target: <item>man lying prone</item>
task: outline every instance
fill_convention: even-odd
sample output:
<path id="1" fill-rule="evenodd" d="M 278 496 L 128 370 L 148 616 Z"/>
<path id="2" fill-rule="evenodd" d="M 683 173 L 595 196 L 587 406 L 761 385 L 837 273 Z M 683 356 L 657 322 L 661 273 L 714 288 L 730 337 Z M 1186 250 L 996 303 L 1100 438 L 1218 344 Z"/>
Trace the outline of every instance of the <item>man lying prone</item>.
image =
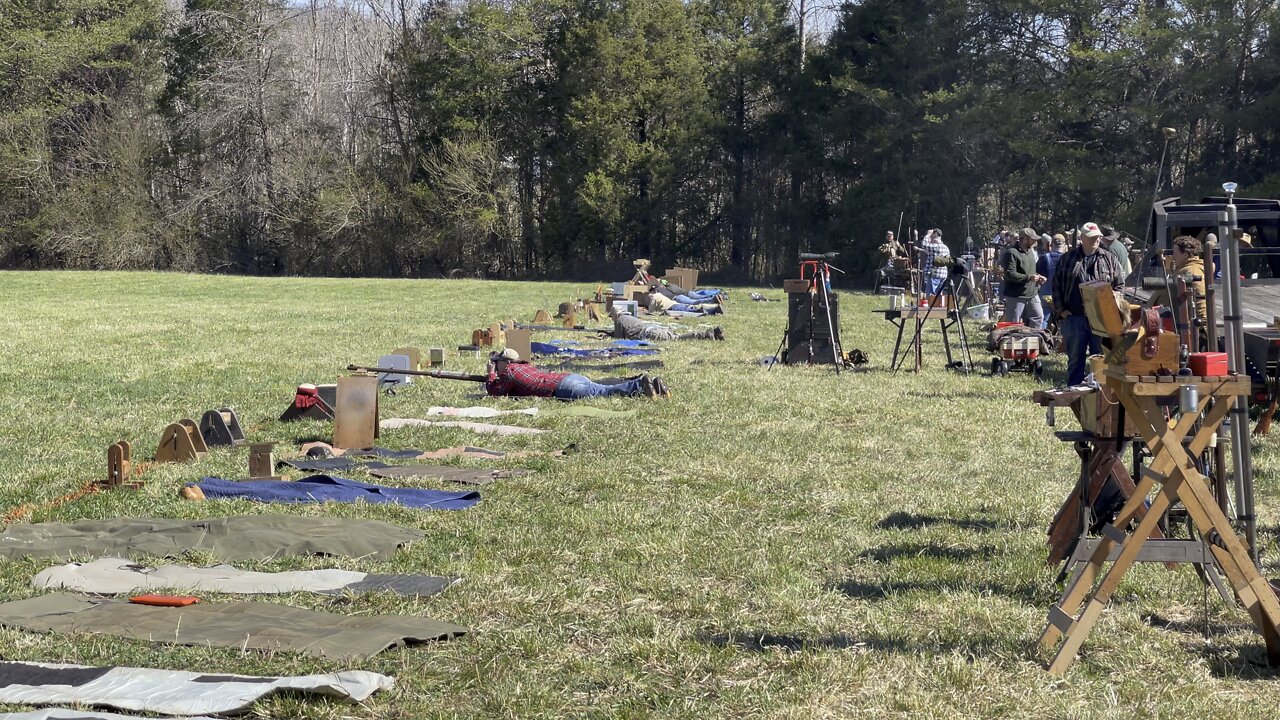
<path id="1" fill-rule="evenodd" d="M 703 339 L 712 340 L 724 340 L 723 328 L 715 327 L 701 330 L 679 333 L 663 325 L 644 321 L 628 313 L 623 312 L 616 306 L 608 311 L 614 322 L 613 333 L 601 333 L 619 339 L 658 341 Z"/>
<path id="2" fill-rule="evenodd" d="M 724 312 L 723 306 L 714 301 L 705 301 L 698 303 L 681 303 L 662 294 L 655 286 L 650 292 L 642 296 L 647 308 L 654 313 L 665 313 L 672 311 L 680 313 L 699 314 L 703 315 L 720 314 Z"/>
<path id="3" fill-rule="evenodd" d="M 646 373 L 611 384 L 596 382 L 578 374 L 558 373 L 541 370 L 530 364 L 521 360 L 519 354 L 511 348 L 506 348 L 500 353 L 491 354 L 486 370 L 488 379 L 485 384 L 486 391 L 490 396 L 547 397 L 568 400 L 607 396 L 625 396 L 670 397 L 670 391 L 660 377 L 650 378 Z"/>

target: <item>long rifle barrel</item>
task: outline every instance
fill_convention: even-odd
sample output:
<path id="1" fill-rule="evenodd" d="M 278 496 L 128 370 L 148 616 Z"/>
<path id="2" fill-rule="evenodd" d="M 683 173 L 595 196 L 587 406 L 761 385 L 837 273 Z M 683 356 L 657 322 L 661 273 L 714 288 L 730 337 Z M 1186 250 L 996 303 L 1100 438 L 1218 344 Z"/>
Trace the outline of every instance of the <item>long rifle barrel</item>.
<path id="1" fill-rule="evenodd" d="M 436 377 L 435 378 L 478 382 L 487 382 L 489 378 L 485 375 L 442 370 L 419 371 L 404 369 L 361 366 L 352 364 L 347 366 L 347 370 L 353 372 L 366 372 Z"/>

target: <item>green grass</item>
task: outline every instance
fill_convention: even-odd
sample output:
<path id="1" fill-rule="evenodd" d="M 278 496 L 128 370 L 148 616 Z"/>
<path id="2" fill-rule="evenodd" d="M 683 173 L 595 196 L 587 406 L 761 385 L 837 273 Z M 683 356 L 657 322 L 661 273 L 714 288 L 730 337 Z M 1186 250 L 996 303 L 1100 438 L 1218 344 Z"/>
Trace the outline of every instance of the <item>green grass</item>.
<path id="1" fill-rule="evenodd" d="M 1045 563 L 1044 529 L 1076 477 L 1076 461 L 1028 399 L 1036 384 L 1024 374 L 1004 379 L 944 373 L 938 337 L 928 336 L 923 374 L 888 372 L 892 328 L 871 311 L 881 299 L 845 294 L 844 344 L 871 354 L 870 370 L 835 375 L 830 368 L 761 368 L 755 360 L 774 351 L 784 326 L 784 303 L 752 303 L 738 290 L 724 320 L 727 343 L 671 343 L 662 355 L 675 397 L 669 401 L 610 399 L 600 406 L 641 410 L 632 420 L 515 417 L 511 422 L 550 429 L 545 436 L 491 439 L 440 429 L 388 432 L 382 445 L 428 449 L 469 442 L 495 448 L 552 450 L 576 442 L 581 452 L 567 459 L 530 458 L 513 463 L 537 472 L 482 489 L 483 503 L 460 513 L 363 506 L 278 507 L 239 502 L 185 503 L 177 488 L 203 475 L 244 476 L 247 452 L 216 450 L 199 465 L 154 465 L 142 491 L 101 493 L 32 514 L 34 522 L 122 516 L 200 516 L 287 512 L 379 518 L 424 530 L 428 538 L 387 563 L 299 558 L 245 566 L 262 571 L 334 566 L 373 571 L 461 575 L 465 582 L 422 602 L 381 595 L 337 599 L 298 594 L 271 600 L 333 612 L 422 614 L 473 628 L 465 639 L 385 653 L 366 663 L 345 666 L 294 655 L 174 647 L 90 636 L 55 636 L 0 629 L 0 653 L 4 658 L 269 674 L 305 673 L 356 667 L 395 675 L 398 687 L 360 706 L 284 697 L 259 704 L 257 716 L 326 718 L 533 717 L 705 718 L 710 717 L 1271 717 L 1280 694 L 1245 615 L 1206 593 L 1189 568 L 1140 567 L 1130 574 L 1072 670 L 1062 679 L 1044 673 L 1033 645 L 1058 590 Z M 0 509 L 52 500 L 103 474 L 108 443 L 128 438 L 140 460 L 150 456 L 166 423 L 226 405 L 236 407 L 253 440 L 292 441 L 331 432 L 327 425 L 275 423 L 299 382 L 332 382 L 342 368 L 404 345 L 457 347 L 475 327 L 532 313 L 593 289 L 587 285 L 446 281 L 282 279 L 115 273 L 3 273 L 0 345 Z M 383 401 L 382 416 L 421 417 L 428 406 L 473 404 L 471 384 L 426 380 Z M 1254 448 L 1269 572 L 1273 568 L 1278 457 L 1273 440 Z M 29 577 L 49 563 L 32 560 L 0 565 L 0 600 L 32 596 Z M 483 360 L 450 354 L 450 367 L 479 371 Z"/>

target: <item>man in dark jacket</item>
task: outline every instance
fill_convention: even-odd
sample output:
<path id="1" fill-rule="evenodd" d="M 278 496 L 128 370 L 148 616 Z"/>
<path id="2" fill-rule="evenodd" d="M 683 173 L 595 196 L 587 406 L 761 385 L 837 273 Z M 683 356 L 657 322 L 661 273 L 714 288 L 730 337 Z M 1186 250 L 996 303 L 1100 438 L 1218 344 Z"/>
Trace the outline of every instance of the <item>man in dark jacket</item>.
<path id="1" fill-rule="evenodd" d="M 1036 254 L 1033 249 L 1040 236 L 1031 228 L 1023 228 L 1016 243 L 1006 249 L 1002 258 L 1004 312 L 1003 321 L 1008 322 L 1024 322 L 1030 327 L 1040 329 L 1043 318 L 1043 312 L 1038 293 L 1039 286 L 1047 280 L 1036 271 Z"/>
<path id="2" fill-rule="evenodd" d="M 1059 259 L 1053 280 L 1053 306 L 1060 320 L 1060 329 L 1068 356 L 1068 385 L 1077 385 L 1083 382 L 1085 375 L 1085 360 L 1088 355 L 1101 353 L 1101 339 L 1093 334 L 1084 307 L 1080 284 L 1098 281 L 1109 281 L 1115 290 L 1121 289 L 1124 279 L 1113 255 L 1107 251 L 1099 252 L 1099 244 L 1103 234 L 1096 223 L 1088 222 L 1081 227 L 1079 245 Z"/>

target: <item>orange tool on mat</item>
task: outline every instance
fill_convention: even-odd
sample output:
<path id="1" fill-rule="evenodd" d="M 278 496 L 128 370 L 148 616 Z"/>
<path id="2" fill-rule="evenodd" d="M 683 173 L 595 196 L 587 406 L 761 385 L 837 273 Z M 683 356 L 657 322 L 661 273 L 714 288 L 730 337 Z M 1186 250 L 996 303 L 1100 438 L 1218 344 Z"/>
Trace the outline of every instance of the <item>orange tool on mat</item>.
<path id="1" fill-rule="evenodd" d="M 146 595 L 133 596 L 128 599 L 130 603 L 153 606 L 170 607 L 183 607 L 198 603 L 199 599 L 192 596 L 175 596 L 148 594 Z"/>

